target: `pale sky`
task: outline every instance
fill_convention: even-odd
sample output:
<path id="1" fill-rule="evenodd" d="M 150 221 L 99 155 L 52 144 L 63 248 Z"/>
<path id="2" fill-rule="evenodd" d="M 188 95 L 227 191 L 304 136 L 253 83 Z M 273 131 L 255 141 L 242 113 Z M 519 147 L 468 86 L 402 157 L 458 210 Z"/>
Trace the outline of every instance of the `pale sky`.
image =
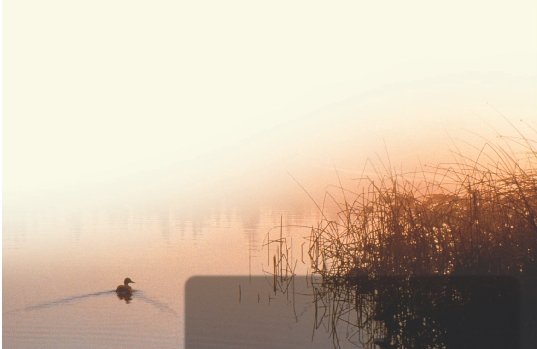
<path id="1" fill-rule="evenodd" d="M 329 1 L 233 1 L 7 1 L 3 2 L 3 191 L 14 195 L 53 191 L 66 186 L 73 188 L 172 169 L 181 172 L 181 164 L 197 159 L 207 162 L 198 171 L 214 171 L 210 163 L 228 155 L 230 167 L 268 162 L 288 159 L 295 166 L 323 166 L 327 158 L 345 167 L 346 158 L 359 154 L 366 157 L 382 150 L 385 142 L 396 155 L 434 157 L 437 149 L 448 147 L 446 133 L 457 134 L 461 129 L 478 130 L 484 127 L 480 118 L 494 123 L 499 119 L 494 107 L 510 119 L 536 123 L 537 113 L 537 1 L 372 1 L 339 2 Z"/>

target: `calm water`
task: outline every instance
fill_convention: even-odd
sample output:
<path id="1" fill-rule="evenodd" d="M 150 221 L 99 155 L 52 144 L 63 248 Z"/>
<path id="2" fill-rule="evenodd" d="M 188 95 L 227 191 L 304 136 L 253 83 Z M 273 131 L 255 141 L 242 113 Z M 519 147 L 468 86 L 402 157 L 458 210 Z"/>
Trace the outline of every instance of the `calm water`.
<path id="1" fill-rule="evenodd" d="M 144 348 L 150 347 L 169 348 L 184 348 L 185 308 L 185 284 L 190 277 L 198 275 L 262 275 L 267 266 L 268 253 L 263 247 L 267 233 L 283 219 L 283 237 L 292 238 L 295 257 L 307 252 L 303 237 L 308 235 L 308 229 L 297 226 L 314 224 L 319 217 L 312 204 L 290 205 L 283 200 L 280 208 L 248 198 L 227 201 L 208 200 L 189 206 L 174 199 L 142 204 L 69 206 L 55 205 L 33 208 L 29 206 L 4 204 L 3 225 L 3 348 L 108 348 L 117 347 Z M 112 291 L 127 276 L 135 281 L 133 298 L 128 304 Z M 304 342 L 309 344 L 312 324 L 308 324 Z M 298 269 L 306 272 L 306 264 L 299 263 Z M 280 232 L 279 227 L 272 231 L 275 238 Z M 276 323 L 279 317 L 271 316 Z"/>
<path id="2" fill-rule="evenodd" d="M 325 323 L 314 331 L 316 317 L 329 319 L 333 298 L 325 304 L 325 310 L 313 304 L 312 290 L 305 287 L 305 279 L 297 278 L 296 292 L 273 294 L 267 272 L 271 272 L 271 259 L 279 243 L 267 250 L 267 239 L 286 238 L 291 260 L 297 260 L 296 273 L 308 273 L 307 255 L 309 228 L 320 220 L 320 212 L 298 185 L 270 185 L 263 189 L 241 181 L 239 186 L 217 193 L 216 186 L 198 196 L 150 196 L 143 200 L 119 200 L 112 195 L 106 200 L 85 200 L 43 203 L 3 201 L 3 347 L 8 348 L 211 348 L 331 348 L 333 344 Z M 337 308 L 344 316 L 338 331 L 341 348 L 356 348 L 356 327 L 346 325 L 347 308 Z M 113 290 L 126 277 L 133 279 L 135 292 L 130 303 L 118 298 Z M 337 208 L 327 202 L 323 207 L 327 215 L 333 215 Z M 311 193 L 317 201 L 319 193 Z M 324 316 L 315 310 L 322 309 Z"/>

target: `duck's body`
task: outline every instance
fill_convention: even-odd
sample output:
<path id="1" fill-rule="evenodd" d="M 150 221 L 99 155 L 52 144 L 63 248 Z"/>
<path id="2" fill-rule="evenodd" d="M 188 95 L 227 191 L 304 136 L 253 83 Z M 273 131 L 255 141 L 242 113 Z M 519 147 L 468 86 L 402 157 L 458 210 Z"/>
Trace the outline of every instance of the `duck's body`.
<path id="1" fill-rule="evenodd" d="M 124 280 L 124 284 L 122 285 L 117 286 L 116 291 L 118 293 L 131 293 L 133 292 L 132 287 L 131 287 L 127 284 L 132 283 L 136 283 L 129 278 L 127 278 Z"/>

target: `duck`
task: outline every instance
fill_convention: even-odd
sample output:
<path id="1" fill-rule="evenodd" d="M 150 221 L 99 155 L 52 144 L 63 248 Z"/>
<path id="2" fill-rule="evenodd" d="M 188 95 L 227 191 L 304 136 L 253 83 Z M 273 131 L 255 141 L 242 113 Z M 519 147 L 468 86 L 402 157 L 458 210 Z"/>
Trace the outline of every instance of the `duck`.
<path id="1" fill-rule="evenodd" d="M 125 278 L 124 283 L 123 285 L 118 285 L 116 289 L 116 292 L 119 293 L 131 293 L 133 292 L 132 287 L 131 287 L 127 284 L 132 283 L 136 283 L 129 278 Z"/>

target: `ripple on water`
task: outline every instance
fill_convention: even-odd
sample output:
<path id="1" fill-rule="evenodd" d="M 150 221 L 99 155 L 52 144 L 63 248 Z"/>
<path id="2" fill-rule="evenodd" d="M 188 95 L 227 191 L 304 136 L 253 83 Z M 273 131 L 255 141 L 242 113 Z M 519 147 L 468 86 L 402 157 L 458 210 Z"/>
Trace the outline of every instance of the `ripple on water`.
<path id="1" fill-rule="evenodd" d="M 120 347 L 139 348 L 157 347 L 162 348 L 177 348 L 183 345 L 179 332 L 182 328 L 182 319 L 174 310 L 140 292 L 135 293 L 131 302 L 127 304 L 118 298 L 113 290 L 75 296 L 36 305 L 3 314 L 3 348 L 116 348 Z"/>

